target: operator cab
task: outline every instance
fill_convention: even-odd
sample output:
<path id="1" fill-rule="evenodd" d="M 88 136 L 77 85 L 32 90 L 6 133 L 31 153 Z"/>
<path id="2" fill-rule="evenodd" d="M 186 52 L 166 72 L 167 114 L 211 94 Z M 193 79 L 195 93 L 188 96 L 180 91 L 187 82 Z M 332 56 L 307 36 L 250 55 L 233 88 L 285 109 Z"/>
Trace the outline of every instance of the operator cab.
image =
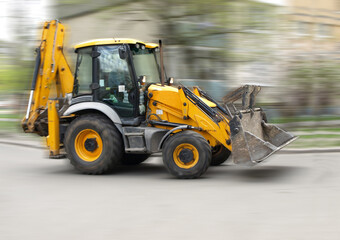
<path id="1" fill-rule="evenodd" d="M 159 52 L 157 44 L 145 43 L 131 39 L 101 39 L 90 41 L 76 45 L 77 60 L 75 74 L 72 104 L 89 101 L 102 102 L 114 109 L 121 118 L 123 125 L 139 125 L 145 116 L 146 106 L 145 87 L 153 83 L 161 83 L 161 73 L 159 63 Z"/>

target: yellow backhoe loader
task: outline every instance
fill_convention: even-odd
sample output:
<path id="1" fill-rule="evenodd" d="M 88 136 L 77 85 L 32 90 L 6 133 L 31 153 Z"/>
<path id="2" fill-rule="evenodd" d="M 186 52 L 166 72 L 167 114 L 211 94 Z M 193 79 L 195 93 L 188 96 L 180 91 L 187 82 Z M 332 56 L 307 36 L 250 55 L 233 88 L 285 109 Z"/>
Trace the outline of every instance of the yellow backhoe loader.
<path id="1" fill-rule="evenodd" d="M 284 146 L 293 141 L 296 137 L 267 122 L 264 112 L 255 106 L 255 98 L 261 87 L 249 85 L 244 86 L 226 95 L 220 104 L 197 86 L 191 90 L 183 85 L 172 86 L 173 78 L 166 78 L 163 63 L 162 44 L 147 43 L 132 39 L 100 39 L 84 42 L 75 46 L 77 61 L 73 75 L 63 53 L 64 26 L 58 21 L 54 20 L 44 24 L 40 46 L 36 50 L 37 54 L 27 112 L 22 122 L 22 126 L 25 132 L 38 134 L 46 137 L 50 158 L 61 158 L 67 156 L 76 169 L 87 174 L 100 174 L 108 172 L 120 164 L 137 164 L 147 159 L 150 154 L 162 151 L 164 165 L 171 174 L 179 178 L 196 178 L 202 175 L 210 165 L 221 165 L 230 155 L 235 163 L 250 164 L 259 163 Z M 241 101 L 241 109 L 237 109 L 234 104 L 237 100 Z"/>

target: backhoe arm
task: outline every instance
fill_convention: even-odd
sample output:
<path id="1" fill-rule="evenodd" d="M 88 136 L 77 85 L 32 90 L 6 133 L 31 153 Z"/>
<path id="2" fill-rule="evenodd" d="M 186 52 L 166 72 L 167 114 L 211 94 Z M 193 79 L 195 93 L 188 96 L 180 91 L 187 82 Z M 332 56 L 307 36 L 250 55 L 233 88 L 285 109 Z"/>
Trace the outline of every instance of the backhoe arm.
<path id="1" fill-rule="evenodd" d="M 41 43 L 37 50 L 37 54 L 29 101 L 25 117 L 22 122 L 22 126 L 25 132 L 34 132 L 40 135 L 46 135 L 38 128 L 39 121 L 43 117 L 46 121 L 47 117 L 46 112 L 48 108 L 48 99 L 57 99 L 71 97 L 73 89 L 74 78 L 63 53 L 63 44 L 65 29 L 63 25 L 58 20 L 54 20 L 49 22 L 45 22 L 43 29 Z"/>

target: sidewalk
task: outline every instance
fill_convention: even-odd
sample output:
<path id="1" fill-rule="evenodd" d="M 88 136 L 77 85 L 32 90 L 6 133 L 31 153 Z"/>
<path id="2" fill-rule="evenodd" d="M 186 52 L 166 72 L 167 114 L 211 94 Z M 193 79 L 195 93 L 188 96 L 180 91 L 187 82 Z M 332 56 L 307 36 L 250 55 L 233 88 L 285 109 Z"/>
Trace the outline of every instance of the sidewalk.
<path id="1" fill-rule="evenodd" d="M 40 149 L 46 149 L 45 139 L 39 136 L 32 134 L 18 133 L 6 132 L 2 130 L 1 132 L 0 130 L 0 144 L 12 145 L 16 145 L 16 146 L 33 148 Z"/>
<path id="2" fill-rule="evenodd" d="M 0 123 L 1 121 L 4 122 L 20 122 L 20 120 L 11 118 L 0 118 Z"/>

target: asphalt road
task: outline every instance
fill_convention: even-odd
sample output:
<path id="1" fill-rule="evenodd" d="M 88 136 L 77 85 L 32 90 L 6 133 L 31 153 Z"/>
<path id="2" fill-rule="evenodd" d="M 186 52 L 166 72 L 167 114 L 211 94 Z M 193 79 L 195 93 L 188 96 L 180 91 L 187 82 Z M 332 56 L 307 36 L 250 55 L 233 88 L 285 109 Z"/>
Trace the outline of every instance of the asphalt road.
<path id="1" fill-rule="evenodd" d="M 324 240 L 340 239 L 340 153 L 300 154 L 277 154 L 268 161 L 255 167 L 241 167 L 229 164 L 218 167 L 210 167 L 202 179 L 190 180 L 177 180 L 170 176 L 163 167 L 160 156 L 152 157 L 140 166 L 119 168 L 114 174 L 99 176 L 82 175 L 76 172 L 66 160 L 51 160 L 45 158 L 46 152 L 36 149 L 0 144 L 1 161 L 0 174 L 0 239 L 8 240 L 13 239 L 64 239 L 117 239 L 121 240 L 128 239 L 240 239 L 283 240 L 306 239 Z"/>

